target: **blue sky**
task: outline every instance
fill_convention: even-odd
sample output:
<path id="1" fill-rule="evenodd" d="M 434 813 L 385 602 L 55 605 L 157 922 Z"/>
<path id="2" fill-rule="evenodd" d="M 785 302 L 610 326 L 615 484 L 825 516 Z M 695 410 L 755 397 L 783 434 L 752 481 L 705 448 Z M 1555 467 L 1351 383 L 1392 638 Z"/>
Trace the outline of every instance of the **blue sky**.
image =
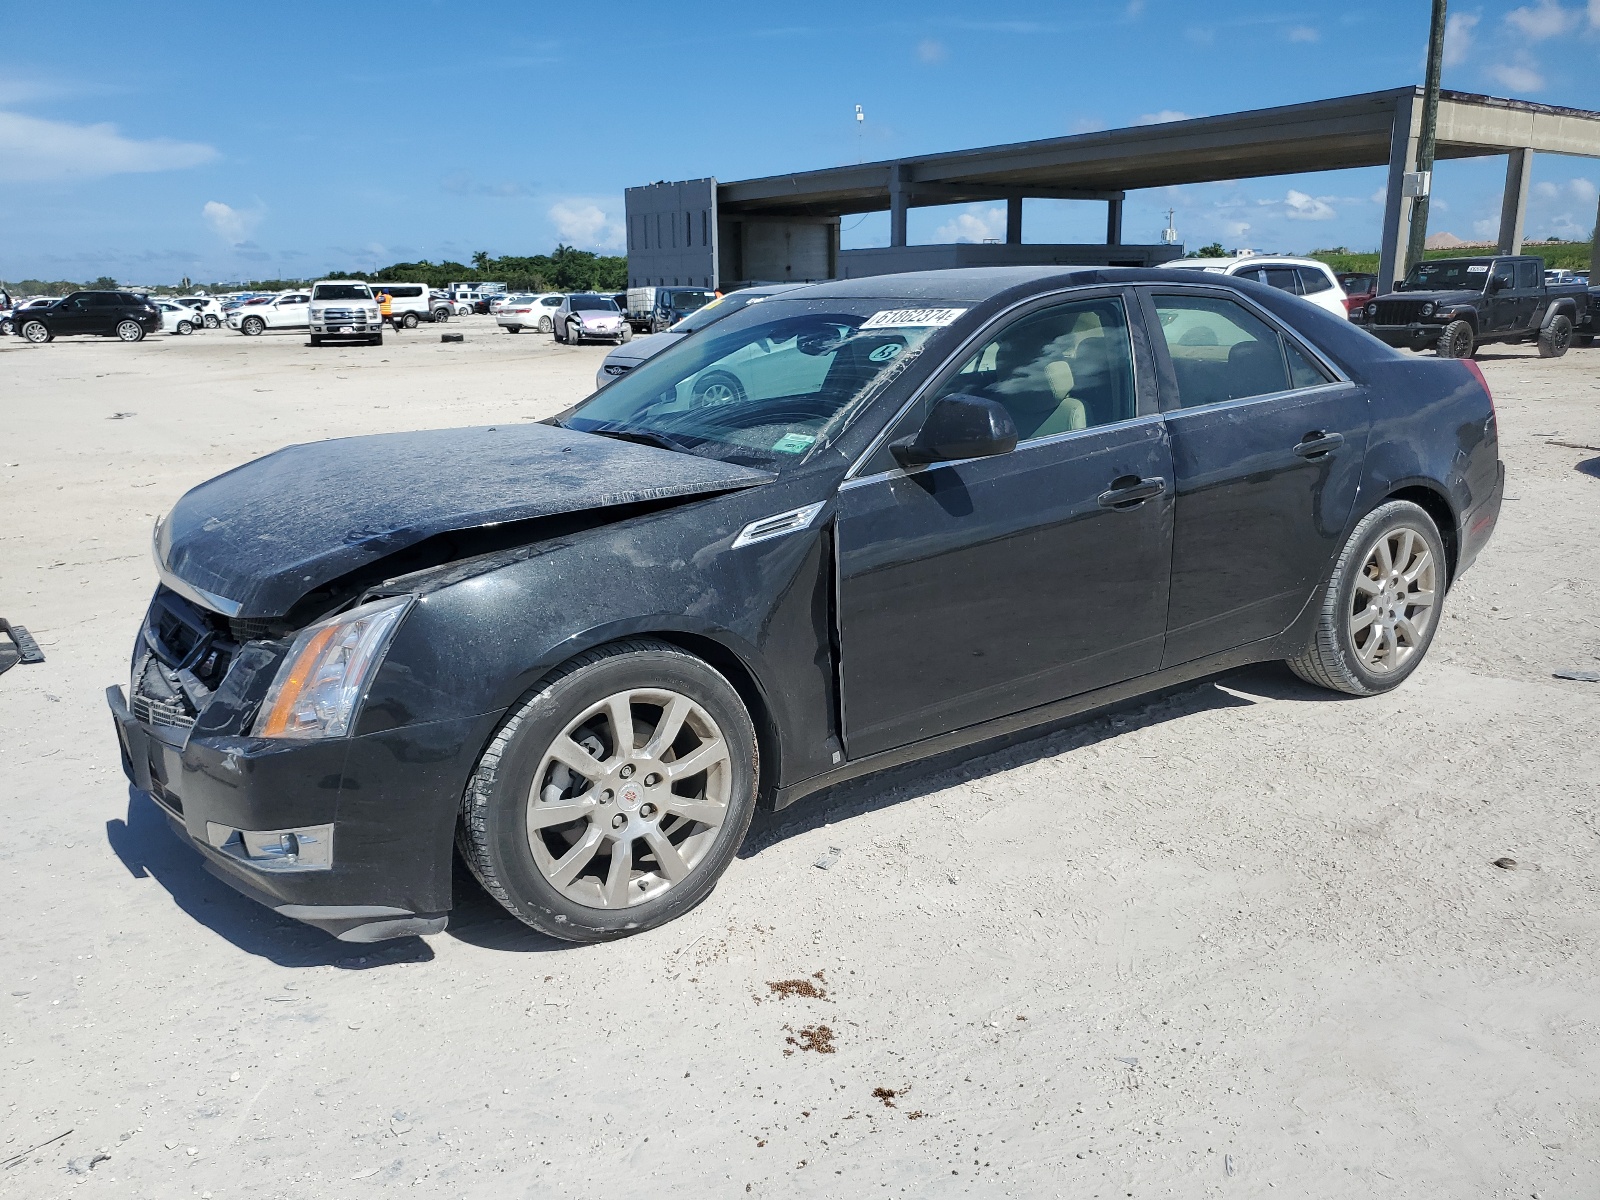
<path id="1" fill-rule="evenodd" d="M 728 179 L 1280 104 L 1421 82 L 1427 0 L 1208 0 L 1078 0 L 1072 3 L 918 3 L 472 4 L 393 0 L 386 4 L 232 3 L 155 11 L 131 21 L 126 5 L 77 0 L 10 12 L 0 50 L 0 279 L 117 277 L 142 282 L 316 274 L 327 268 L 548 250 L 559 240 L 605 252 L 619 249 L 623 188 L 648 181 L 713 175 Z M 1324 246 L 1376 247 L 1382 171 L 1368 169 L 1131 193 L 1126 209 L 1126 240 L 1155 241 L 1171 206 L 1182 241 L 1298 252 Z M 1456 1 L 1444 86 L 1600 110 L 1600 0 Z M 1586 237 L 1594 222 L 1600 161 L 1538 157 L 1528 234 Z M 1469 238 L 1496 228 L 1503 159 L 1440 164 L 1431 227 Z M 1103 240 L 1103 204 L 1028 201 L 1024 232 L 1028 241 Z M 1004 232 L 998 205 L 913 210 L 911 241 L 978 240 Z M 846 247 L 887 243 L 887 216 L 846 218 Z"/>

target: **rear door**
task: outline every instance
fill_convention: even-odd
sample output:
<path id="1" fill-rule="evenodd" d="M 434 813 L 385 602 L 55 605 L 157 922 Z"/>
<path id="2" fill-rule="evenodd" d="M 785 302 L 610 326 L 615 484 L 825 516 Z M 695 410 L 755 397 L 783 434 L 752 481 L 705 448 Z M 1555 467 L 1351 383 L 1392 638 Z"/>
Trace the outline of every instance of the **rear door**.
<path id="1" fill-rule="evenodd" d="M 1292 331 L 1239 294 L 1161 284 L 1142 290 L 1162 372 L 1164 409 L 1171 439 L 1176 490 L 1170 608 L 1163 666 L 1176 665 L 1279 634 L 1292 623 L 1323 578 L 1342 540 L 1358 489 L 1370 421 L 1366 390 L 1347 380 Z"/>
<path id="2" fill-rule="evenodd" d="M 1161 658 L 1171 554 L 1171 463 L 1164 425 L 1154 406 L 1148 353 L 1121 292 L 1104 291 L 1034 304 L 984 337 L 970 355 L 951 366 L 891 428 L 885 442 L 916 432 L 934 398 L 954 392 L 995 398 L 1014 415 L 1021 439 L 1011 454 L 905 469 L 881 446 L 839 493 L 837 522 L 842 696 L 847 750 L 853 759 L 1155 671 Z"/>
<path id="3" fill-rule="evenodd" d="M 296 293 L 280 298 L 276 305 L 277 313 L 274 323 L 275 327 L 292 328 L 309 327 L 309 294 L 300 294 Z"/>

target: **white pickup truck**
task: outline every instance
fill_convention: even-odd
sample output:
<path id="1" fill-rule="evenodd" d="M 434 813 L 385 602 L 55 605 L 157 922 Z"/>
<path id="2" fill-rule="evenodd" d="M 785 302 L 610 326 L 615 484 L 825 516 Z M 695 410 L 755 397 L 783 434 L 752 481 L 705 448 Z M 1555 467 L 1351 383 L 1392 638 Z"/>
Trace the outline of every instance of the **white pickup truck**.
<path id="1" fill-rule="evenodd" d="M 382 319 L 378 305 L 368 284 L 358 280 L 324 280 L 314 283 L 310 294 L 309 307 L 310 343 L 315 346 L 330 340 L 356 339 L 371 345 L 382 345 Z"/>

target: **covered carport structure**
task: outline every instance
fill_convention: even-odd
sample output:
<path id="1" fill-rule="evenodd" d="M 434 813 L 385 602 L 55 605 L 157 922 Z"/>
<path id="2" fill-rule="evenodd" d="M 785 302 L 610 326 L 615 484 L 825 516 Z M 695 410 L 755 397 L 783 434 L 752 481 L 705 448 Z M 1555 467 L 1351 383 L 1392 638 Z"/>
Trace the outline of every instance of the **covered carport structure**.
<path id="1" fill-rule="evenodd" d="M 1393 280 L 1404 262 L 1414 199 L 1430 185 L 1418 169 L 1424 89 L 1407 87 L 1266 109 L 729 182 L 708 178 L 627 189 L 626 202 L 630 282 L 636 285 L 676 283 L 727 287 L 751 281 L 815 280 L 942 266 L 1024 263 L 1105 263 L 1148 266 L 1182 252 L 1180 247 L 1122 242 L 1122 202 L 1131 190 L 1362 167 L 1388 166 L 1379 279 Z M 1445 90 L 1438 109 L 1435 158 L 1508 157 L 1498 245 L 1505 254 L 1521 250 L 1533 153 L 1600 157 L 1600 112 Z M 906 213 L 914 207 L 1002 201 L 1008 206 L 1004 244 L 908 246 Z M 1024 198 L 1094 200 L 1107 205 L 1104 244 L 1048 245 L 1022 242 Z M 840 218 L 873 210 L 890 213 L 890 245 L 882 248 L 840 251 Z"/>

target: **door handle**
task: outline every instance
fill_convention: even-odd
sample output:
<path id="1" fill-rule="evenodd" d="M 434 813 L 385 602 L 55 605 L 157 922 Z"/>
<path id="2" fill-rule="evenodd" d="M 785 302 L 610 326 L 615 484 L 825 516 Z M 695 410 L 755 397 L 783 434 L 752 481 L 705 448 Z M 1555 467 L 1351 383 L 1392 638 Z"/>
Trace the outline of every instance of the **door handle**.
<path id="1" fill-rule="evenodd" d="M 1142 478 L 1128 474 L 1113 480 L 1110 489 L 1100 494 L 1097 501 L 1101 507 L 1125 511 L 1137 507 L 1147 500 L 1163 494 L 1165 487 L 1165 480 L 1159 477 Z"/>
<path id="2" fill-rule="evenodd" d="M 1339 432 L 1325 433 L 1319 430 L 1306 434 L 1294 448 L 1294 453 L 1302 458 L 1313 459 L 1324 457 L 1343 445 L 1345 439 Z"/>

